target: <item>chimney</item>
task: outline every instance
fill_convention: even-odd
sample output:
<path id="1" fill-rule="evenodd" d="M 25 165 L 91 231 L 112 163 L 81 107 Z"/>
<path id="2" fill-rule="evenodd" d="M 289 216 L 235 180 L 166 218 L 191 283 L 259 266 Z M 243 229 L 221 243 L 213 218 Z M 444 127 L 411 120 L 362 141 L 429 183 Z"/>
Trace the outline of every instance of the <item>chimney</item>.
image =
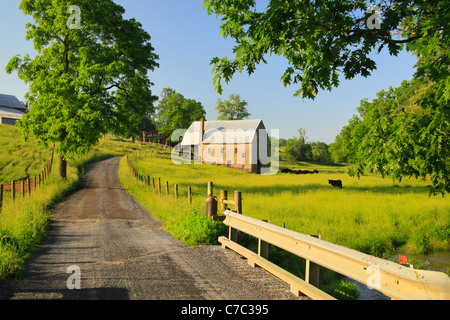
<path id="1" fill-rule="evenodd" d="M 201 141 L 203 141 L 203 137 L 205 130 L 205 122 L 204 118 L 201 118 L 200 123 L 200 130 L 201 134 L 200 137 Z"/>

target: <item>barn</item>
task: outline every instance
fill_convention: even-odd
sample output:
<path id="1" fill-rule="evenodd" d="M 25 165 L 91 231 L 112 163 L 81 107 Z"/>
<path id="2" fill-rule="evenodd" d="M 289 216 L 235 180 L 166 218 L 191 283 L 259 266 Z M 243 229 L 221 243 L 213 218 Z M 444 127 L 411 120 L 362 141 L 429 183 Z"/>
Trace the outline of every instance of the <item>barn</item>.
<path id="1" fill-rule="evenodd" d="M 21 119 L 26 112 L 26 108 L 16 97 L 12 95 L 0 94 L 0 124 L 15 125 L 16 121 Z"/>
<path id="2" fill-rule="evenodd" d="M 189 150 L 194 159 L 202 163 L 212 164 L 226 166 L 246 172 L 255 173 L 261 173 L 261 168 L 270 166 L 270 156 L 269 152 L 270 148 L 268 134 L 262 120 L 226 120 L 208 121 L 202 120 L 193 122 L 184 135 L 181 144 L 182 150 Z"/>

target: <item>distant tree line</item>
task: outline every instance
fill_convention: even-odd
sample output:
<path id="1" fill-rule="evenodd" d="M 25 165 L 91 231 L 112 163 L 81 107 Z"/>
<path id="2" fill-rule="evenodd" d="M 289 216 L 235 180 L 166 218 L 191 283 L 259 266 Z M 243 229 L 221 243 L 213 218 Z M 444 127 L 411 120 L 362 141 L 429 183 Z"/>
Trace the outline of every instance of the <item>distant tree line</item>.
<path id="1" fill-rule="evenodd" d="M 302 128 L 298 129 L 299 137 L 295 137 L 288 139 L 283 138 L 279 139 L 279 147 L 286 147 L 286 155 L 288 160 L 301 161 L 311 162 L 328 163 L 332 163 L 332 158 L 329 151 L 329 145 L 323 142 L 308 142 L 306 139 L 306 130 Z"/>

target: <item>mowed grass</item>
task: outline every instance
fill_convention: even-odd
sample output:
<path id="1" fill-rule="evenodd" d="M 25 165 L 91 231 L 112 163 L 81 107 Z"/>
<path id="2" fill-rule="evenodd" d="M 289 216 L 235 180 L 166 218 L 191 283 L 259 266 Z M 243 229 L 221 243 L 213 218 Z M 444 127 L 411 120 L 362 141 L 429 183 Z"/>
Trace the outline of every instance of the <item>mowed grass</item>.
<path id="1" fill-rule="evenodd" d="M 130 157 L 136 170 L 142 175 L 161 179 L 163 194 L 165 181 L 169 182 L 172 197 L 162 198 L 153 195 L 141 184 L 130 178 L 124 179 L 131 172 L 125 169 L 126 163 L 121 163 L 121 178 L 129 191 L 145 203 L 151 213 L 169 224 L 191 209 L 204 214 L 208 180 L 214 182 L 214 195 L 219 196 L 221 190 L 227 190 L 230 200 L 236 190 L 242 191 L 243 214 L 259 219 L 305 234 L 320 234 L 323 240 L 338 244 L 380 257 L 388 257 L 400 250 L 415 253 L 425 253 L 435 250 L 448 250 L 450 230 L 450 203 L 447 198 L 429 196 L 426 182 L 408 178 L 399 183 L 373 175 L 357 178 L 350 178 L 345 172 L 346 167 L 281 162 L 281 166 L 286 166 L 305 169 L 317 169 L 319 174 L 298 175 L 290 174 L 264 175 L 243 173 L 232 169 L 208 165 L 174 164 L 169 157 L 152 156 Z M 192 209 L 186 204 L 187 189 L 190 185 L 194 195 L 194 203 Z M 328 179 L 343 180 L 343 189 L 333 188 L 328 183 Z M 180 200 L 176 201 L 173 197 L 174 184 L 178 184 Z"/>

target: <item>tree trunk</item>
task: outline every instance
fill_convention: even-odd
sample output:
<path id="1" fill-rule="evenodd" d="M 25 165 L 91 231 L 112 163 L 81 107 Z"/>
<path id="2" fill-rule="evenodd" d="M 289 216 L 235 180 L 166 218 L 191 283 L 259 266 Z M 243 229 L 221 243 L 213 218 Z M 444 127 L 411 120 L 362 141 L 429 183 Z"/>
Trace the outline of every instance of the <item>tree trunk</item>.
<path id="1" fill-rule="evenodd" d="M 67 175 L 67 160 L 64 159 L 62 154 L 59 154 L 59 177 L 65 179 L 66 179 Z M 65 129 L 61 129 L 63 130 L 60 133 L 60 143 L 62 144 L 67 136 L 67 133 Z"/>
<path id="2" fill-rule="evenodd" d="M 67 161 L 63 159 L 63 157 L 60 153 L 59 158 L 59 174 L 60 178 L 66 179 L 67 173 Z"/>

